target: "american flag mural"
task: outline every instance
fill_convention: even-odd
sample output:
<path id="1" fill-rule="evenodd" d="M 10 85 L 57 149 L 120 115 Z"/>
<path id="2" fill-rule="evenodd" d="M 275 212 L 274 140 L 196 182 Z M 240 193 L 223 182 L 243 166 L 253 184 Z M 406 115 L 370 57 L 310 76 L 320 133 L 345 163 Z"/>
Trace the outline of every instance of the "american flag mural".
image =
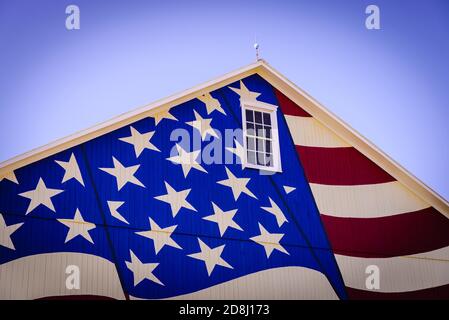
<path id="1" fill-rule="evenodd" d="M 285 96 L 259 75 L 254 74 L 170 108 L 155 111 L 152 115 L 4 175 L 0 182 L 0 299 L 33 299 L 69 296 L 129 299 L 324 299 L 419 297 L 448 297 L 449 289 L 448 256 L 449 224 L 447 219 Z M 241 135 L 225 142 L 225 129 L 242 129 L 241 97 L 249 97 L 277 107 L 277 124 L 282 170 L 270 175 L 241 165 L 243 139 Z M 381 272 L 381 287 L 375 291 L 366 289 L 366 268 L 376 264 Z M 68 288 L 66 278 L 71 267 L 79 268 L 80 282 L 79 289 Z M 188 140 L 175 136 L 180 129 L 191 134 Z M 205 152 L 218 161 L 203 161 Z"/>
<path id="2" fill-rule="evenodd" d="M 317 205 L 340 270 L 344 280 L 348 297 L 355 299 L 400 299 L 449 298 L 449 219 L 410 191 L 399 182 L 349 144 L 343 140 L 280 92 L 275 92 L 287 122 L 303 168 Z M 379 290 L 368 290 L 365 285 L 366 267 L 371 265 L 378 266 L 381 274 L 381 284 Z"/>

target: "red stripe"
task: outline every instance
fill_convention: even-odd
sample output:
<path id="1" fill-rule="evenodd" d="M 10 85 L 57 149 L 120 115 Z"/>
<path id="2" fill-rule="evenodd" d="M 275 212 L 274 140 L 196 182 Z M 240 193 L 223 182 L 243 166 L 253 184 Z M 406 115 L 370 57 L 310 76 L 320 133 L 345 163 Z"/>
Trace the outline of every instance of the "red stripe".
<path id="1" fill-rule="evenodd" d="M 357 300 L 445 300 L 449 299 L 449 285 L 442 285 L 444 286 L 430 288 L 416 291 L 405 292 L 391 293 L 387 293 L 372 291 L 368 291 L 357 289 L 347 287 L 346 290 L 350 299 Z"/>
<path id="2" fill-rule="evenodd" d="M 330 216 L 322 214 L 321 217 L 328 235 L 334 253 L 349 256 L 372 258 L 375 257 L 390 257 L 415 254 L 435 250 L 449 245 L 449 220 L 432 207 L 425 209 L 413 212 L 385 217 L 373 218 L 343 218 Z"/>
<path id="3" fill-rule="evenodd" d="M 357 185 L 382 183 L 394 181 L 395 179 L 373 162 L 353 147 L 331 148 L 312 147 L 302 146 L 296 146 L 297 151 L 309 182 L 330 185 Z"/>
<path id="4" fill-rule="evenodd" d="M 311 115 L 297 105 L 291 100 L 275 88 L 275 93 L 280 107 L 282 111 L 285 115 L 299 116 L 304 117 L 311 117 Z"/>

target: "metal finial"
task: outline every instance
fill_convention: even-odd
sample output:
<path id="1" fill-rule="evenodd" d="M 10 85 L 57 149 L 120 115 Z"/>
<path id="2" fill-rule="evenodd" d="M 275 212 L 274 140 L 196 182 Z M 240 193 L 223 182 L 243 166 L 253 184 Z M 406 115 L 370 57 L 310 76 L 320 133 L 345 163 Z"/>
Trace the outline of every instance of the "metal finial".
<path id="1" fill-rule="evenodd" d="M 258 43 L 254 43 L 254 47 L 256 51 L 256 61 L 259 61 L 259 45 Z"/>

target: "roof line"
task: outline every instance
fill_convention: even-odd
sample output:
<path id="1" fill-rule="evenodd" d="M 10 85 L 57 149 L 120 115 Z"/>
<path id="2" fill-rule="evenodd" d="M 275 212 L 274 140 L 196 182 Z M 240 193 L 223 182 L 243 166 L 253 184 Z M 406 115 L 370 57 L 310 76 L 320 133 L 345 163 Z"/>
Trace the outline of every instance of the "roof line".
<path id="1" fill-rule="evenodd" d="M 168 107 L 175 106 L 190 100 L 200 95 L 216 89 L 250 75 L 257 73 L 257 70 L 263 65 L 263 61 L 258 61 L 211 80 L 178 93 L 174 94 L 120 115 L 84 130 L 75 133 L 9 159 L 0 163 L 0 176 L 42 159 L 100 136 L 144 118 L 155 114 Z"/>
<path id="2" fill-rule="evenodd" d="M 165 108 L 175 106 L 188 101 L 202 94 L 209 92 L 256 73 L 261 76 L 316 119 L 367 157 L 386 171 L 397 180 L 402 183 L 411 191 L 449 218 L 449 203 L 442 197 L 378 148 L 371 142 L 330 111 L 263 60 L 261 59 L 256 62 L 204 83 L 141 107 L 99 124 L 25 153 L 0 163 L 0 176 L 27 165 L 110 132 L 144 118 L 156 114 Z"/>
<path id="3" fill-rule="evenodd" d="M 413 193 L 424 200 L 443 214 L 449 218 L 449 203 L 440 195 L 420 180 L 385 153 L 365 137 L 354 129 L 308 94 L 267 63 L 265 61 L 259 74 L 289 98 L 338 136 L 342 138 L 359 151 L 408 188 Z"/>

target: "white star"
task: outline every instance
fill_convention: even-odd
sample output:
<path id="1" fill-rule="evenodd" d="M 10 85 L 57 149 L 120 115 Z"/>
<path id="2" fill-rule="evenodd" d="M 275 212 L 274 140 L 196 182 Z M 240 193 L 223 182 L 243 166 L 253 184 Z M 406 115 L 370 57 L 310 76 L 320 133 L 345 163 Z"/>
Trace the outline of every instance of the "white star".
<path id="1" fill-rule="evenodd" d="M 294 187 L 287 186 L 283 186 L 284 190 L 285 190 L 286 194 L 288 194 L 294 191 L 295 190 L 297 189 Z"/>
<path id="2" fill-rule="evenodd" d="M 234 140 L 235 146 L 236 146 L 235 148 L 231 147 L 226 147 L 226 151 L 227 150 L 232 153 L 234 153 L 240 160 L 240 164 L 242 161 L 244 153 L 244 149 L 242 145 L 235 139 Z"/>
<path id="3" fill-rule="evenodd" d="M 206 94 L 199 96 L 198 99 L 204 103 L 205 103 L 207 111 L 208 116 L 209 115 L 215 110 L 225 115 L 226 115 L 226 113 L 222 107 L 218 99 L 213 98 L 210 93 L 206 93 Z"/>
<path id="4" fill-rule="evenodd" d="M 164 181 L 167 192 L 167 194 L 154 197 L 156 199 L 170 204 L 171 209 L 173 217 L 177 217 L 176 216 L 182 207 L 198 212 L 186 199 L 191 190 L 192 189 L 186 189 L 181 191 L 177 191 L 173 188 L 166 182 Z"/>
<path id="5" fill-rule="evenodd" d="M 277 221 L 278 226 L 281 227 L 285 222 L 289 222 L 288 221 L 283 213 L 277 204 L 269 197 L 269 199 L 271 206 L 269 207 L 260 207 L 264 210 L 274 215 Z"/>
<path id="6" fill-rule="evenodd" d="M 229 227 L 242 231 L 244 230 L 233 220 L 233 218 L 237 212 L 237 209 L 226 211 L 224 211 L 218 207 L 215 203 L 212 202 L 214 213 L 215 214 L 208 216 L 202 218 L 206 220 L 217 223 L 220 232 L 220 236 L 223 236 L 227 229 Z"/>
<path id="7" fill-rule="evenodd" d="M 17 184 L 18 184 L 18 181 L 15 175 L 14 171 L 10 171 L 12 172 L 7 172 L 0 176 L 0 182 L 4 179 L 6 179 Z"/>
<path id="8" fill-rule="evenodd" d="M 204 261 L 207 269 L 209 277 L 217 264 L 218 265 L 229 268 L 233 269 L 233 267 L 220 257 L 224 249 L 225 245 L 220 246 L 215 248 L 210 248 L 202 241 L 198 237 L 198 241 L 200 246 L 200 252 L 188 255 L 189 257 L 200 260 Z"/>
<path id="9" fill-rule="evenodd" d="M 25 192 L 19 194 L 19 196 L 25 197 L 31 200 L 27 209 L 26 214 L 30 213 L 35 208 L 42 204 L 54 212 L 56 211 L 51 200 L 51 198 L 64 191 L 63 190 L 47 188 L 42 178 L 39 178 L 38 184 L 35 189 Z"/>
<path id="10" fill-rule="evenodd" d="M 131 262 L 125 261 L 127 267 L 133 274 L 134 286 L 137 286 L 141 282 L 146 279 L 156 283 L 163 286 L 164 285 L 153 273 L 154 269 L 160 264 L 158 263 L 142 263 L 134 253 L 130 249 Z"/>
<path id="11" fill-rule="evenodd" d="M 99 169 L 112 175 L 116 178 L 117 186 L 120 192 L 121 188 L 129 182 L 137 185 L 142 187 L 146 187 L 134 176 L 137 170 L 139 169 L 140 165 L 136 165 L 128 167 L 124 167 L 115 157 L 112 157 L 114 166 L 113 168 L 99 168 Z"/>
<path id="12" fill-rule="evenodd" d="M 156 131 L 141 134 L 141 133 L 131 126 L 130 128 L 131 132 L 131 136 L 120 138 L 118 139 L 129 144 L 133 145 L 136 157 L 137 158 L 140 156 L 144 149 L 147 149 L 156 151 L 160 152 L 161 151 L 150 142 L 150 141 L 153 136 L 155 132 Z"/>
<path id="13" fill-rule="evenodd" d="M 55 160 L 56 163 L 62 167 L 65 171 L 62 181 L 62 183 L 63 183 L 73 178 L 73 179 L 77 180 L 80 184 L 84 186 L 84 184 L 82 176 L 76 159 L 73 153 L 72 153 L 68 162 L 61 161 Z"/>
<path id="14" fill-rule="evenodd" d="M 261 233 L 260 235 L 251 238 L 249 239 L 263 246 L 265 250 L 267 257 L 268 258 L 269 258 L 273 250 L 277 250 L 284 253 L 289 255 L 289 253 L 280 245 L 280 241 L 284 235 L 284 234 L 273 233 L 269 233 L 259 222 L 259 229 Z"/>
<path id="15" fill-rule="evenodd" d="M 182 147 L 177 144 L 176 143 L 176 147 L 178 154 L 177 156 L 173 156 L 166 159 L 176 164 L 181 164 L 184 177 L 187 177 L 188 174 L 192 168 L 207 173 L 207 172 L 196 160 L 200 154 L 201 150 L 194 151 L 190 152 L 185 151 Z"/>
<path id="16" fill-rule="evenodd" d="M 240 89 L 229 87 L 229 88 L 240 96 L 240 101 L 255 101 L 260 94 L 261 93 L 253 92 L 249 91 L 242 81 L 240 81 Z"/>
<path id="17" fill-rule="evenodd" d="M 159 122 L 160 122 L 164 119 L 170 119 L 175 121 L 179 121 L 169 112 L 170 110 L 171 109 L 167 109 L 157 112 L 156 114 L 152 115 L 155 121 L 155 126 L 157 126 Z"/>
<path id="18" fill-rule="evenodd" d="M 238 178 L 226 167 L 225 167 L 228 178 L 228 179 L 217 181 L 217 183 L 231 188 L 232 190 L 235 201 L 237 201 L 241 193 L 244 193 L 256 199 L 258 198 L 246 187 L 246 186 L 250 180 L 250 178 Z"/>
<path id="19" fill-rule="evenodd" d="M 219 138 L 218 134 L 215 132 L 214 128 L 211 127 L 211 124 L 212 118 L 206 119 L 208 118 L 202 118 L 194 109 L 195 120 L 190 122 L 186 122 L 186 123 L 199 131 L 203 140 L 206 138 L 207 134 L 208 134 L 216 138 Z"/>
<path id="20" fill-rule="evenodd" d="M 127 224 L 129 224 L 129 222 L 118 212 L 118 208 L 119 208 L 125 203 L 122 201 L 107 201 L 107 204 L 111 214 L 113 217 Z"/>
<path id="21" fill-rule="evenodd" d="M 150 230 L 146 231 L 138 232 L 135 233 L 142 236 L 153 240 L 156 255 L 165 245 L 170 246 L 178 249 L 182 249 L 171 237 L 171 235 L 174 231 L 176 229 L 177 225 L 170 226 L 165 228 L 162 228 L 157 225 L 155 221 L 149 218 L 150 224 Z"/>
<path id="22" fill-rule="evenodd" d="M 2 214 L 0 214 L 0 246 L 3 246 L 10 249 L 15 250 L 14 244 L 13 243 L 11 239 L 11 234 L 13 233 L 24 224 L 20 223 L 12 225 L 7 226 Z"/>
<path id="23" fill-rule="evenodd" d="M 69 229 L 66 237 L 65 242 L 66 243 L 74 238 L 78 236 L 82 237 L 93 244 L 94 243 L 89 233 L 89 231 L 95 228 L 96 226 L 95 224 L 85 221 L 81 215 L 79 210 L 77 208 L 73 219 L 56 219 L 61 223 L 68 227 Z"/>

